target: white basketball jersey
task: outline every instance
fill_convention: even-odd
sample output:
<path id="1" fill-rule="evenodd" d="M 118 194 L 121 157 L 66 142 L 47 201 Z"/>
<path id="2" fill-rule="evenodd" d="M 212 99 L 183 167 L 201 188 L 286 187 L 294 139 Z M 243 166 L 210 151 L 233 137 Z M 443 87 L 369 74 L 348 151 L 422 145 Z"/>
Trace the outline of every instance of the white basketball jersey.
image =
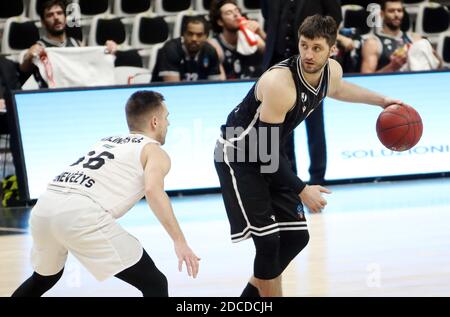
<path id="1" fill-rule="evenodd" d="M 131 134 L 123 136 L 115 136 L 104 138 L 99 142 L 95 144 L 91 151 L 68 167 L 65 171 L 55 177 L 49 184 L 48 189 L 66 192 L 74 192 L 87 196 L 96 202 L 103 208 L 117 218 L 123 215 L 138 201 L 144 196 L 144 172 L 140 158 L 141 152 L 144 146 L 149 143 L 154 143 L 159 144 L 159 142 L 140 134 Z"/>

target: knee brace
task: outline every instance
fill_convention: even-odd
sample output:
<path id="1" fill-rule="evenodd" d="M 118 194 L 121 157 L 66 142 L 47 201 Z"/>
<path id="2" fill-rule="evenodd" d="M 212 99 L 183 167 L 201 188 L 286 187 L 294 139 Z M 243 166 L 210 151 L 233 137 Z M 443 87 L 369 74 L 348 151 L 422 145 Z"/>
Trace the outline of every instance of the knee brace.
<path id="1" fill-rule="evenodd" d="M 280 236 L 278 232 L 273 234 L 261 237 L 253 236 L 253 240 L 255 245 L 256 253 L 254 263 L 254 275 L 256 278 L 266 280 L 273 279 L 280 275 L 282 271 L 280 264 Z"/>
<path id="2" fill-rule="evenodd" d="M 282 271 L 286 268 L 293 259 L 305 248 L 309 241 L 309 234 L 307 230 L 294 230 L 290 231 L 280 231 L 280 264 Z"/>

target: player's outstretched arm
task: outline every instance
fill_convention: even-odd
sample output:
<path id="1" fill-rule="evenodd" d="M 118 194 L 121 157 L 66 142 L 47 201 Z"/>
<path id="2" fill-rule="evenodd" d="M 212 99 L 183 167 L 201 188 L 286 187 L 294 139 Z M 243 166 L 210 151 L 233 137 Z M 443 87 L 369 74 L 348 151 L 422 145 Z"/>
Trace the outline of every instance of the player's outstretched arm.
<path id="1" fill-rule="evenodd" d="M 174 247 L 179 263 L 179 269 L 181 272 L 183 261 L 187 268 L 188 275 L 195 278 L 198 273 L 200 258 L 195 255 L 188 245 L 176 218 L 169 198 L 164 189 L 164 179 L 170 169 L 170 159 L 168 155 L 159 145 L 153 144 L 149 144 L 144 147 L 143 153 L 145 192 L 145 196 L 149 205 L 164 228 L 168 233 L 174 242 Z"/>
<path id="2" fill-rule="evenodd" d="M 390 98 L 379 94 L 359 86 L 346 81 L 342 79 L 342 69 L 338 62 L 330 59 L 330 84 L 328 92 L 329 97 L 342 101 L 358 103 L 363 103 L 382 107 L 383 108 L 393 104 L 403 104 L 402 101 Z"/>

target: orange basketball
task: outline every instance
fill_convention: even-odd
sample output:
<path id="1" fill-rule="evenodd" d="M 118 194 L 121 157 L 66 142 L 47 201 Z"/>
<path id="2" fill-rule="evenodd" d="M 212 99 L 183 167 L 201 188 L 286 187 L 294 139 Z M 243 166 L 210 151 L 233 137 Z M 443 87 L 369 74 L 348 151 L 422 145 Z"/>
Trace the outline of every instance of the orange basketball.
<path id="1" fill-rule="evenodd" d="M 413 108 L 411 106 L 394 104 L 384 109 L 377 119 L 376 128 L 377 134 L 379 139 L 384 146 L 394 151 L 404 151 L 408 150 L 417 144 L 422 136 L 423 126 L 421 118 L 417 111 Z"/>

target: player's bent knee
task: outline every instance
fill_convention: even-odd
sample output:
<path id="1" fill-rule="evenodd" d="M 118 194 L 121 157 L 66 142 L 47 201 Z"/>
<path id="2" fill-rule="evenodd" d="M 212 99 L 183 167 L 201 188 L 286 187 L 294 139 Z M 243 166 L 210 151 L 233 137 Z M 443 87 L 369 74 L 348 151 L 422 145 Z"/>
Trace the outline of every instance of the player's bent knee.
<path id="1" fill-rule="evenodd" d="M 290 232 L 291 235 L 293 243 L 293 247 L 295 250 L 297 254 L 303 250 L 305 248 L 309 241 L 310 237 L 308 230 L 295 230 Z M 290 245 L 292 244 L 287 244 Z"/>
<path id="2" fill-rule="evenodd" d="M 260 237 L 254 236 L 253 239 L 256 249 L 256 253 L 254 263 L 254 276 L 259 279 L 267 280 L 277 278 L 282 272 L 280 261 L 280 237 L 278 233 Z"/>
<path id="3" fill-rule="evenodd" d="M 310 238 L 309 234 L 307 230 L 294 230 L 292 231 L 285 231 L 281 232 L 280 247 L 281 245 L 280 255 L 280 259 L 282 270 L 284 270 L 293 259 L 305 248 L 308 243 Z"/>
<path id="4" fill-rule="evenodd" d="M 145 279 L 143 285 L 139 288 L 143 294 L 144 297 L 168 297 L 168 282 L 166 276 L 158 270 L 147 274 Z"/>

